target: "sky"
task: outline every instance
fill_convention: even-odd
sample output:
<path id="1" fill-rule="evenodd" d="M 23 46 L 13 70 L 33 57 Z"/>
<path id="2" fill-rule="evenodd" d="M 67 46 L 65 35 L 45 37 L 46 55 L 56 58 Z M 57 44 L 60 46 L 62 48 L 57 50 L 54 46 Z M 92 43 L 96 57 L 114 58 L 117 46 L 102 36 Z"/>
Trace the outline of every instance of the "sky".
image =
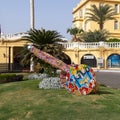
<path id="1" fill-rule="evenodd" d="M 47 30 L 55 30 L 59 33 L 64 37 L 69 40 L 71 37 L 71 36 L 68 32 L 67 34 L 67 29 L 72 27 L 72 18 L 73 20 L 72 11 L 74 7 L 76 7 L 80 0 L 34 0 L 35 14 L 35 29 L 39 29 L 43 28 Z M 0 21 L 1 29 L 2 33 L 7 34 L 14 34 L 18 33 L 25 32 L 29 31 L 30 27 L 30 0 L 0 0 Z"/>

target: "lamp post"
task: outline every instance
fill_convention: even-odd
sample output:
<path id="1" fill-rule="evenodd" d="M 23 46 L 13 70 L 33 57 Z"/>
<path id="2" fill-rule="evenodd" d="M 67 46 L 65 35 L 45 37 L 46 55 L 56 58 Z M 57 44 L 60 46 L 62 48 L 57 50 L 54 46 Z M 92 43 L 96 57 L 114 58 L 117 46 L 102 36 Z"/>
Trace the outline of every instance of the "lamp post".
<path id="1" fill-rule="evenodd" d="M 0 25 L 0 39 L 1 37 L 1 23 Z"/>
<path id="2" fill-rule="evenodd" d="M 34 0 L 30 0 L 30 29 L 32 29 L 33 31 L 34 27 Z M 31 57 L 30 62 L 30 72 L 33 72 L 34 70 L 34 64 L 33 57 Z"/>
<path id="3" fill-rule="evenodd" d="M 30 29 L 34 29 L 34 0 L 30 0 Z"/>

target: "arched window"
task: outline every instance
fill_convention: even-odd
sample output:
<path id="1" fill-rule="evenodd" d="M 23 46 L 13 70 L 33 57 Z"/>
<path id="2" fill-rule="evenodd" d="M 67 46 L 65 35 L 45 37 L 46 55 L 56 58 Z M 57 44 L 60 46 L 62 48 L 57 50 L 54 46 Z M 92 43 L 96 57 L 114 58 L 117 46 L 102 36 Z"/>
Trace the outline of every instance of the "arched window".
<path id="1" fill-rule="evenodd" d="M 114 21 L 114 30 L 118 30 L 119 29 L 119 25 L 118 21 Z"/>
<path id="2" fill-rule="evenodd" d="M 119 13 L 119 5 L 117 4 L 115 4 L 114 9 L 115 12 L 118 13 Z"/>
<path id="3" fill-rule="evenodd" d="M 81 10 L 79 10 L 79 17 L 82 18 L 83 16 L 83 11 Z"/>
<path id="4" fill-rule="evenodd" d="M 109 56 L 107 60 L 107 67 L 110 68 L 120 68 L 120 55 L 118 54 L 113 54 Z"/>

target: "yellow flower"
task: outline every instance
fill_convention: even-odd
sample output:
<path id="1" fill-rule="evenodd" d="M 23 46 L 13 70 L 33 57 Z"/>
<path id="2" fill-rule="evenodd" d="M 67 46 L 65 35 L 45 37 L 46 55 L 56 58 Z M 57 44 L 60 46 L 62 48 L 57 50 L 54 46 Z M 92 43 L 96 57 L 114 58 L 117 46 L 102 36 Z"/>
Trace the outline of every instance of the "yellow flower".
<path id="1" fill-rule="evenodd" d="M 76 73 L 76 69 L 73 69 L 72 72 L 73 75 L 77 74 Z"/>

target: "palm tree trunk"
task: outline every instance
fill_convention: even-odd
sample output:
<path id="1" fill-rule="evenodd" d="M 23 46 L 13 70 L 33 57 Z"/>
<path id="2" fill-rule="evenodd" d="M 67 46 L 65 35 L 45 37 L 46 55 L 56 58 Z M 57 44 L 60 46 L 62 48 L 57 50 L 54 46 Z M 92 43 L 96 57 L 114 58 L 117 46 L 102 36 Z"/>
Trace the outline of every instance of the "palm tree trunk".
<path id="1" fill-rule="evenodd" d="M 100 26 L 100 30 L 103 30 L 103 26 L 105 25 L 101 24 L 100 24 L 99 28 Z"/>

